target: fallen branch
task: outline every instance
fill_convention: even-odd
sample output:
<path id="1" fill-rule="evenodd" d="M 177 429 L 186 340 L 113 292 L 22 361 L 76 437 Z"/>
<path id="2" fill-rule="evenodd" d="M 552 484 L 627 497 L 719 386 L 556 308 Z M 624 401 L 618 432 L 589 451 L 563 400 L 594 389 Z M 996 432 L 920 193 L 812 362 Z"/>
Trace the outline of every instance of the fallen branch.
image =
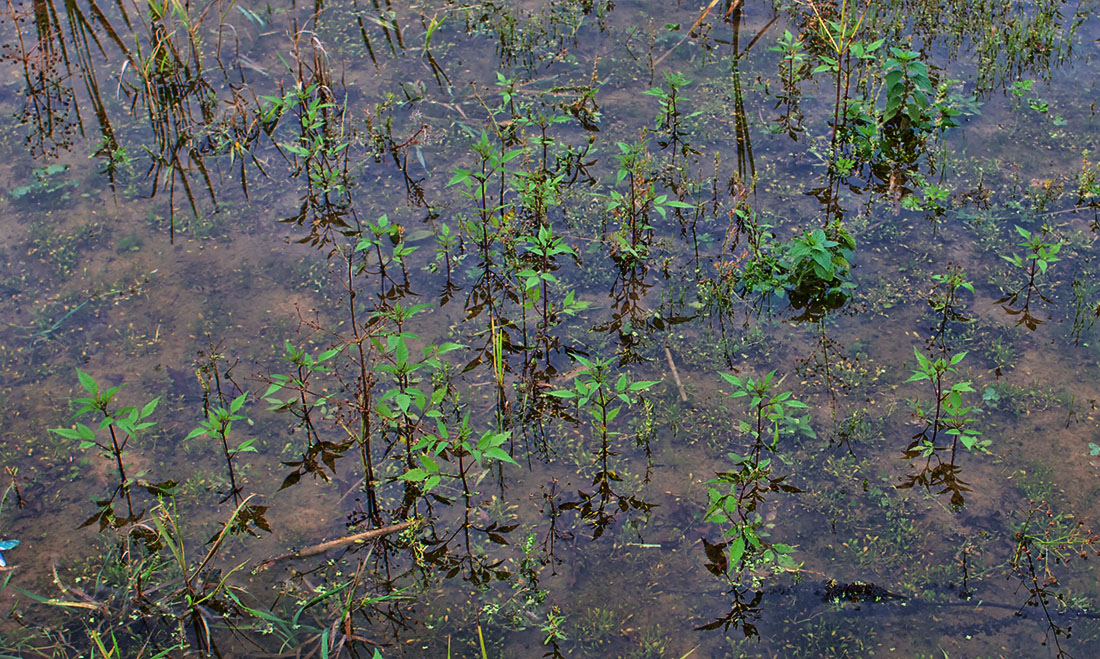
<path id="1" fill-rule="evenodd" d="M 680 397 L 682 402 L 687 402 L 688 399 L 670 350 L 667 346 L 664 347 L 665 352 L 672 376 L 679 391 Z"/>
<path id="2" fill-rule="evenodd" d="M 274 557 L 266 560 L 256 566 L 255 571 L 261 571 L 282 560 L 304 558 L 316 555 L 354 543 L 372 540 L 405 530 L 415 525 L 419 520 L 412 520 L 384 527 L 378 528 L 310 546 L 303 549 Z"/>

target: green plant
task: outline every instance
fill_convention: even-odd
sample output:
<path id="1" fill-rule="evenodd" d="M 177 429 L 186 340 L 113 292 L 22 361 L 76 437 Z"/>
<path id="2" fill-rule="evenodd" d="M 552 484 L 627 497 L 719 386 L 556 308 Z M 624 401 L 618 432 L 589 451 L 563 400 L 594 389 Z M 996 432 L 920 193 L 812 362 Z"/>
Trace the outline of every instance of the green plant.
<path id="1" fill-rule="evenodd" d="M 945 78 L 934 84 L 927 65 L 921 61 L 921 53 L 903 48 L 890 47 L 890 56 L 884 62 L 885 105 L 881 115 L 883 152 L 889 162 L 899 165 L 912 164 L 925 148 L 929 140 L 960 124 L 958 117 L 966 112 L 972 113 L 975 106 L 973 99 L 963 99 L 951 91 L 958 81 Z M 924 206 L 936 210 L 944 193 L 939 187 L 926 187 Z"/>
<path id="2" fill-rule="evenodd" d="M 805 232 L 791 240 L 786 246 L 784 266 L 790 274 L 789 280 L 792 292 L 814 297 L 826 297 L 835 293 L 847 298 L 854 286 L 848 279 L 852 254 L 855 248 L 855 239 L 837 222 L 830 229 L 830 236 L 820 229 Z"/>
<path id="3" fill-rule="evenodd" d="M 764 519 L 756 510 L 769 492 L 799 492 L 798 488 L 784 483 L 786 476 L 773 476 L 773 455 L 778 454 L 781 437 L 802 434 L 815 437 L 807 416 L 796 416 L 795 411 L 808 409 L 807 405 L 794 399 L 791 391 L 779 391 L 783 378 L 777 379 L 774 370 L 762 378 L 740 377 L 720 372 L 721 377 L 733 387 L 731 399 L 748 398 L 748 419 L 738 419 L 738 431 L 750 441 L 749 447 L 745 453 L 729 452 L 727 456 L 733 468 L 708 481 L 708 506 L 703 520 L 722 526 L 725 540 L 721 545 L 705 545 L 715 570 L 719 570 L 732 582 L 739 583 L 746 572 L 756 580 L 761 569 L 773 572 L 795 572 L 799 569 L 792 556 L 795 548 L 785 544 L 768 542 Z"/>
<path id="4" fill-rule="evenodd" d="M 225 459 L 230 480 L 230 492 L 223 497 L 223 501 L 233 498 L 238 505 L 241 500 L 240 493 L 242 488 L 238 481 L 234 460 L 240 453 L 249 452 L 256 453 L 255 438 L 247 439 L 231 447 L 228 437 L 232 430 L 233 421 L 248 420 L 239 413 L 245 402 L 248 394 L 241 394 L 232 401 L 228 408 L 217 406 L 209 406 L 206 419 L 185 437 L 185 441 L 204 435 L 219 442 Z"/>
<path id="5" fill-rule="evenodd" d="M 1012 342 L 1001 336 L 996 336 L 988 344 L 988 349 L 986 353 L 988 357 L 996 367 L 998 373 L 1002 373 L 1006 370 L 1014 366 L 1017 358 L 1017 352 Z"/>
<path id="6" fill-rule="evenodd" d="M 618 454 L 612 447 L 612 440 L 624 433 L 612 429 L 612 424 L 626 407 L 638 405 L 641 393 L 656 385 L 660 381 L 631 381 L 624 373 L 612 382 L 611 373 L 612 360 L 590 359 L 573 354 L 584 370 L 574 378 L 572 389 L 560 389 L 549 392 L 550 396 L 572 401 L 579 417 L 586 416 L 600 443 L 597 455 L 598 466 L 592 482 L 596 489 L 590 492 L 580 492 L 580 501 L 563 504 L 561 510 L 578 509 L 582 518 L 594 525 L 593 539 L 598 538 L 614 519 L 614 514 L 607 511 L 608 504 L 615 500 L 618 510 L 635 509 L 645 511 L 652 507 L 640 498 L 615 492 L 611 483 L 622 480 L 622 476 L 610 466 L 609 459 Z"/>
<path id="7" fill-rule="evenodd" d="M 329 472 L 335 472 L 335 461 L 347 447 L 342 443 L 322 439 L 319 432 L 320 421 L 331 416 L 331 396 L 325 392 L 320 383 L 333 373 L 335 366 L 334 359 L 340 354 L 342 347 L 331 348 L 315 355 L 286 341 L 284 345 L 285 353 L 280 359 L 293 367 L 289 374 L 273 373 L 268 376 L 270 383 L 261 398 L 270 404 L 269 411 L 289 413 L 298 419 L 297 426 L 306 434 L 307 446 L 299 460 L 283 463 L 295 468 L 284 480 L 280 489 L 284 489 L 298 483 L 303 475 L 310 474 L 323 480 L 330 480 Z"/>
<path id="8" fill-rule="evenodd" d="M 973 284 L 966 276 L 962 268 L 954 264 L 948 263 L 946 272 L 933 275 L 932 280 L 935 285 L 927 301 L 935 313 L 939 315 L 939 324 L 934 330 L 933 340 L 939 339 L 941 352 L 946 353 L 946 335 L 949 321 L 965 322 L 969 320 L 960 310 L 962 303 L 959 298 L 961 291 L 967 291 L 973 294 L 974 290 Z"/>
<path id="9" fill-rule="evenodd" d="M 1059 656 L 1067 656 L 1060 643 L 1060 637 L 1070 637 L 1070 627 L 1056 621 L 1055 611 L 1071 606 L 1066 594 L 1060 586 L 1060 581 L 1056 573 L 1057 567 L 1071 563 L 1075 558 L 1086 559 L 1090 556 L 1100 556 L 1099 537 L 1076 516 L 1056 512 L 1048 502 L 1031 499 L 1025 518 L 1017 527 L 1014 537 L 1015 547 L 1007 565 L 1029 596 L 1023 606 L 1039 607 L 1047 624 L 1048 639 L 1052 637 Z"/>
<path id="10" fill-rule="evenodd" d="M 466 415 L 456 431 L 449 430 L 442 422 L 438 426 L 438 435 L 426 435 L 413 447 L 420 465 L 404 472 L 398 479 L 419 484 L 422 495 L 428 493 L 441 483 L 444 476 L 462 480 L 464 493 L 468 500 L 472 493 L 467 479 L 468 467 L 474 464 L 485 470 L 491 460 L 513 464 L 517 464 L 504 447 L 511 437 L 511 433 L 486 431 L 475 442 L 472 438 Z M 447 474 L 441 470 L 440 460 L 447 458 L 450 453 L 458 458 L 458 474 Z M 465 462 L 466 458 L 473 458 L 473 464 Z M 426 416 L 437 416 L 430 413 Z"/>
<path id="11" fill-rule="evenodd" d="M 447 293 L 454 285 L 452 281 L 452 264 L 462 260 L 462 256 L 451 254 L 460 243 L 459 236 L 455 234 L 448 224 L 443 223 L 436 237 L 436 254 L 434 262 L 429 265 L 429 269 L 434 272 L 439 262 L 443 262 L 448 284 Z M 443 305 L 450 297 L 446 293 L 443 297 Z"/>
<path id="12" fill-rule="evenodd" d="M 305 188 L 298 211 L 282 221 L 308 227 L 311 234 L 302 241 L 319 246 L 326 245 L 334 239 L 335 233 L 352 227 L 347 218 L 351 215 L 350 190 L 355 181 L 349 172 L 351 135 L 346 122 L 346 109 L 337 103 L 331 85 L 314 82 L 306 85 L 300 75 L 293 88 L 282 96 L 263 96 L 257 120 L 267 133 L 274 136 L 277 126 L 285 115 L 293 115 L 297 122 L 291 137 L 275 143 L 293 165 L 292 178 L 303 177 Z M 326 82 L 327 73 L 320 69 L 314 72 L 313 79 Z M 315 64 L 324 65 L 324 59 L 316 59 Z"/>
<path id="13" fill-rule="evenodd" d="M 1100 286 L 1096 283 L 1089 283 L 1086 277 L 1079 276 L 1074 278 L 1072 285 L 1074 304 L 1074 315 L 1071 332 L 1075 343 L 1079 345 L 1081 341 L 1082 333 L 1086 333 L 1091 330 L 1100 314 L 1100 300 L 1096 300 L 1096 294 Z"/>
<path id="14" fill-rule="evenodd" d="M 628 184 L 625 194 L 613 188 L 606 195 L 600 194 L 595 195 L 607 200 L 606 210 L 619 221 L 619 228 L 610 235 L 612 256 L 620 265 L 629 266 L 644 262 L 648 257 L 650 245 L 648 239 L 654 233 L 650 214 L 655 212 L 662 218 L 667 217 L 668 209 L 691 209 L 695 206 L 663 194 L 657 194 L 657 182 L 652 167 L 648 138 L 644 136 L 632 144 L 617 142 L 615 186 L 621 185 L 625 180 Z"/>
<path id="15" fill-rule="evenodd" d="M 1089 161 L 1090 152 L 1086 149 L 1082 154 L 1082 168 L 1078 176 L 1078 185 L 1076 205 L 1082 207 L 1100 209 L 1100 163 L 1093 163 Z M 1094 225 L 1096 224 L 1094 215 Z"/>
<path id="16" fill-rule="evenodd" d="M 1032 94 L 1034 84 L 1036 80 L 1014 80 L 1009 90 L 1015 98 L 1018 106 L 1020 101 L 1025 99 L 1029 108 L 1033 111 L 1037 113 L 1048 117 L 1055 126 L 1063 126 L 1067 123 L 1060 114 L 1051 114 L 1049 103 L 1040 97 Z"/>
<path id="17" fill-rule="evenodd" d="M 657 116 L 655 130 L 660 136 L 657 140 L 658 145 L 663 149 L 672 147 L 670 164 L 674 165 L 677 152 L 685 158 L 691 154 L 700 154 L 689 143 L 690 132 L 684 127 L 683 122 L 698 116 L 702 113 L 697 111 L 684 115 L 680 108 L 682 97 L 681 89 L 692 83 L 678 72 L 666 72 L 664 76 L 667 89 L 656 87 L 643 91 L 644 94 L 657 98 L 659 103 L 659 112 Z"/>
<path id="18" fill-rule="evenodd" d="M 719 265 L 719 277 L 723 284 L 732 287 L 737 295 L 788 295 L 796 308 L 806 307 L 808 312 L 815 313 L 822 309 L 839 307 L 850 298 L 855 287 L 850 278 L 850 263 L 856 247 L 855 239 L 837 220 L 824 229 L 803 232 L 786 243 L 776 240 L 771 224 L 762 223 L 751 209 L 739 209 L 733 214 L 737 219 L 736 233 L 747 236 L 743 253 Z"/>
<path id="19" fill-rule="evenodd" d="M 945 381 L 947 375 L 957 373 L 957 365 L 966 357 L 967 351 L 931 360 L 914 347 L 918 365 L 907 382 L 929 381 L 933 387 L 935 403 L 935 412 L 928 406 L 921 406 L 918 401 L 916 408 L 918 416 L 928 424 L 928 430 L 921 434 L 922 439 L 919 444 L 922 458 L 928 455 L 930 451 L 936 450 L 935 444 L 941 430 L 952 438 L 951 452 L 953 461 L 959 442 L 968 450 L 986 451 L 991 442 L 987 440 L 979 440 L 980 432 L 972 427 L 974 419 L 968 416 L 974 408 L 963 405 L 962 394 L 976 392 L 969 381 L 962 381 L 949 384 Z"/>
<path id="20" fill-rule="evenodd" d="M 777 39 L 776 45 L 768 49 L 781 53 L 782 57 L 779 66 L 779 74 L 783 90 L 777 94 L 777 104 L 784 107 L 783 113 L 775 122 L 780 129 L 784 130 L 793 139 L 804 130 L 802 123 L 803 116 L 800 104 L 801 95 L 800 84 L 810 72 L 809 64 L 810 56 L 804 51 L 804 42 L 785 29 L 783 34 Z"/>
<path id="21" fill-rule="evenodd" d="M 915 435 L 903 454 L 909 459 L 925 458 L 924 467 L 901 486 L 910 487 L 918 483 L 927 486 L 943 485 L 951 494 L 952 505 L 961 506 L 964 502 L 963 492 L 970 491 L 959 477 L 956 459 L 957 448 L 961 444 L 965 450 L 987 452 L 992 441 L 981 438 L 981 433 L 975 428 L 974 407 L 964 403 L 963 394 L 976 393 L 970 381 L 949 382 L 950 376 L 957 374 L 957 365 L 967 356 L 966 352 L 930 359 L 914 347 L 917 365 L 907 382 L 929 381 L 933 392 L 932 401 L 922 404 L 919 399 L 914 403 L 916 417 L 925 423 L 925 428 Z M 950 438 L 950 445 L 940 445 L 941 435 Z M 939 457 L 940 453 L 949 450 L 950 457 L 946 461 Z M 936 465 L 931 464 L 935 457 Z"/>
<path id="22" fill-rule="evenodd" d="M 64 438 L 79 441 L 78 448 L 82 450 L 94 447 L 98 449 L 103 457 L 112 460 L 117 471 L 118 483 L 107 499 L 97 500 L 98 511 L 81 526 L 86 526 L 98 521 L 102 530 L 109 526 L 120 527 L 138 522 L 144 516 L 144 511 L 135 511 L 131 492 L 135 484 L 144 487 L 151 493 L 157 495 L 165 493 L 174 483 L 153 484 L 143 480 L 141 474 L 127 475 L 125 456 L 128 445 L 140 433 L 153 427 L 156 423 L 146 420 L 156 409 L 160 398 L 154 398 L 139 409 L 136 405 L 111 409 L 116 395 L 122 389 L 121 385 L 102 389 L 93 377 L 77 369 L 79 383 L 88 395 L 72 399 L 72 404 L 79 406 L 73 416 L 74 420 L 89 415 L 97 418 L 99 424 L 95 430 L 77 420 L 72 428 L 54 428 L 50 431 Z M 113 501 L 120 493 L 126 501 L 127 515 L 121 518 L 114 510 Z M 108 439 L 98 438 L 98 431 L 108 430 Z"/>
<path id="23" fill-rule="evenodd" d="M 1030 232 L 1016 224 L 1015 229 L 1022 239 L 1019 245 L 1027 251 L 1022 255 L 1014 253 L 1010 256 L 1002 255 L 1002 259 L 1014 266 L 1025 271 L 1026 281 L 1016 291 L 997 300 L 1008 313 L 1021 316 L 1017 324 L 1023 324 L 1033 331 L 1042 321 L 1030 314 L 1030 304 L 1033 293 L 1046 302 L 1051 301 L 1038 290 L 1037 280 L 1040 275 L 1046 275 L 1050 265 L 1059 261 L 1058 255 L 1063 245 L 1061 240 L 1050 240 L 1048 227 L 1044 226 L 1041 231 Z M 1021 308 L 1015 308 L 1021 294 L 1025 297 Z"/>
<path id="24" fill-rule="evenodd" d="M 1014 253 L 1010 256 L 1001 256 L 1005 260 L 1017 267 L 1026 269 L 1029 278 L 1027 286 L 1033 285 L 1036 274 L 1046 274 L 1049 265 L 1060 260 L 1057 255 L 1062 246 L 1062 241 L 1052 242 L 1047 239 L 1048 231 L 1045 227 L 1042 233 L 1030 232 L 1017 225 L 1015 227 L 1017 233 L 1024 239 L 1018 244 L 1026 250 L 1024 257 Z"/>
<path id="25" fill-rule="evenodd" d="M 815 68 L 813 73 L 829 71 L 835 75 L 835 95 L 833 111 L 832 157 L 830 162 L 836 162 L 842 125 L 842 121 L 846 116 L 846 108 L 852 71 L 851 55 L 855 52 L 858 60 L 882 46 L 884 39 L 864 46 L 857 38 L 873 4 L 867 1 L 858 15 L 853 2 L 850 7 L 848 0 L 842 0 L 840 6 L 836 8 L 836 18 L 825 18 L 815 2 L 810 3 L 815 19 L 815 28 L 817 35 L 825 47 L 820 57 L 822 63 Z"/>
<path id="26" fill-rule="evenodd" d="M 76 180 L 62 180 L 60 176 L 69 170 L 68 165 L 52 164 L 31 170 L 32 181 L 28 184 L 12 188 L 7 192 L 11 200 L 37 203 L 48 200 L 54 203 L 70 200 L 71 189 L 79 186 L 80 182 Z"/>
<path id="27" fill-rule="evenodd" d="M 529 308 L 537 308 L 540 318 L 536 332 L 535 343 L 543 347 L 543 359 L 548 363 L 551 349 L 557 347 L 550 331 L 561 315 L 574 315 L 588 307 L 590 303 L 575 300 L 575 291 L 568 291 L 560 306 L 552 304 L 550 286 L 559 282 L 553 272 L 558 269 L 557 256 L 569 255 L 578 260 L 576 252 L 560 238 L 554 235 L 550 225 L 540 225 L 536 235 L 519 236 L 518 242 L 526 250 L 519 256 L 520 267 L 515 274 L 522 292 L 524 316 L 524 333 L 526 337 L 526 313 Z"/>

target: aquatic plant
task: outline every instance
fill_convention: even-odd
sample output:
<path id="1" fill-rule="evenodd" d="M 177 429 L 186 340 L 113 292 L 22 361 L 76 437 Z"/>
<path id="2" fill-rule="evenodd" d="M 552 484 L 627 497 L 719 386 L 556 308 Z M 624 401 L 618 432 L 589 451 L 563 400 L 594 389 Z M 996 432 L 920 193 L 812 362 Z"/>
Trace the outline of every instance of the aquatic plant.
<path id="1" fill-rule="evenodd" d="M 155 426 L 154 422 L 145 420 L 156 410 L 160 398 L 154 398 L 140 408 L 132 405 L 110 409 L 123 385 L 102 389 L 92 376 L 77 369 L 78 381 L 88 396 L 72 398 L 73 405 L 79 406 L 73 415 L 74 420 L 89 415 L 97 417 L 98 427 L 94 429 L 77 420 L 72 428 L 52 428 L 52 432 L 64 438 L 78 441 L 78 449 L 97 448 L 105 459 L 111 460 L 117 472 L 118 483 L 107 498 L 96 501 L 98 512 L 84 522 L 83 527 L 98 522 L 102 531 L 109 526 L 120 527 L 139 522 L 145 514 L 143 509 L 136 510 L 131 493 L 135 486 L 143 487 L 155 495 L 165 494 L 175 483 L 168 482 L 154 484 L 143 479 L 141 474 L 128 476 L 125 461 L 126 450 L 133 439 L 142 432 Z M 113 502 L 121 494 L 126 504 L 126 515 L 122 516 L 115 512 Z M 109 439 L 102 439 L 97 436 L 103 430 L 107 430 Z"/>
<path id="2" fill-rule="evenodd" d="M 917 365 L 907 382 L 929 381 L 933 394 L 932 402 L 922 404 L 919 400 L 914 403 L 916 417 L 926 425 L 916 436 L 903 453 L 906 458 L 912 460 L 924 458 L 926 463 L 898 487 L 912 487 L 915 483 L 927 487 L 944 486 L 943 492 L 951 492 L 951 504 L 960 508 L 964 503 L 964 492 L 970 491 L 966 483 L 958 477 L 957 450 L 960 444 L 968 451 L 987 452 L 992 440 L 981 439 L 981 432 L 975 428 L 974 406 L 964 404 L 963 394 L 976 393 L 970 381 L 949 382 L 949 377 L 958 373 L 957 365 L 966 357 L 967 352 L 949 354 L 933 359 L 927 357 L 914 347 Z M 942 435 L 950 440 L 950 446 L 938 444 Z M 948 451 L 950 457 L 945 461 L 939 454 Z"/>
<path id="3" fill-rule="evenodd" d="M 232 430 L 233 421 L 247 420 L 245 416 L 238 414 L 246 400 L 248 394 L 241 394 L 232 400 L 228 408 L 217 406 L 209 406 L 206 420 L 184 437 L 185 441 L 204 435 L 219 442 L 225 459 L 230 482 L 230 492 L 224 496 L 223 502 L 231 498 L 239 505 L 241 501 L 241 493 L 243 485 L 239 484 L 234 461 L 239 454 L 249 452 L 256 453 L 255 438 L 244 440 L 231 447 L 228 437 Z"/>
<path id="4" fill-rule="evenodd" d="M 37 0 L 0 7 L 1 59 L 16 71 L 15 123 L 0 137 L 7 206 L 0 270 L 0 407 L 8 425 L 0 449 L 19 511 L 4 510 L 4 538 L 22 538 L 0 583 L 11 608 L 0 629 L 8 653 L 32 656 L 162 656 L 229 653 L 379 656 L 395 642 L 429 655 L 495 656 L 538 646 L 551 657 L 598 649 L 614 656 L 879 652 L 932 653 L 923 629 L 965 654 L 995 654 L 1002 645 L 1036 655 L 1044 628 L 1066 653 L 1096 655 L 1093 636 L 1052 631 L 1091 620 L 1092 570 L 1072 551 L 1096 542 L 1069 527 L 1087 512 L 1088 479 L 1067 479 L 1060 461 L 1034 462 L 1034 442 L 1005 441 L 996 459 L 968 471 L 989 437 L 1039 437 L 1089 470 L 1089 384 L 1095 345 L 1096 168 L 1085 153 L 1091 121 L 1078 79 L 1089 63 L 1076 42 L 1097 26 L 1086 2 L 780 2 L 763 14 L 739 0 L 690 7 L 583 0 L 543 3 L 357 2 L 278 6 Z M 1030 292 L 1044 300 L 1051 321 L 1019 336 L 996 327 L 975 276 L 986 270 L 1010 310 L 1035 318 Z M 889 635 L 853 634 L 898 593 L 914 623 Z M 61 423 L 72 364 L 95 374 L 82 416 Z M 1011 256 L 1001 234 L 1014 220 L 1049 247 Z M 966 514 L 953 496 L 972 487 L 1000 505 L 1001 516 Z M 902 333 L 919 345 L 915 377 L 890 375 Z M 164 274 L 149 287 L 117 287 L 153 259 Z M 965 349 L 981 353 L 996 382 L 966 371 Z M 885 438 L 908 422 L 916 435 L 902 455 Z M 243 559 L 273 546 L 276 555 L 246 577 Z M 81 500 L 110 498 L 83 530 Z M 143 401 L 108 387 L 138 377 Z M 153 472 L 185 481 L 182 489 L 148 482 Z M 822 561 L 858 575 L 818 575 Z M 980 96 L 996 109 L 973 123 Z M 608 605 L 607 592 L 639 606 Z M 717 362 L 729 378 L 708 382 Z"/>
<path id="5" fill-rule="evenodd" d="M 1047 302 L 1051 301 L 1038 289 L 1037 280 L 1040 275 L 1045 275 L 1050 265 L 1061 260 L 1058 255 L 1063 245 L 1062 240 L 1051 240 L 1049 236 L 1049 228 L 1044 226 L 1041 231 L 1029 231 L 1016 224 L 1015 229 L 1022 239 L 1019 245 L 1027 251 L 1022 255 L 1014 253 L 1010 256 L 1002 254 L 1002 259 L 1019 269 L 1023 270 L 1027 278 L 1025 283 L 1011 293 L 996 301 L 1008 314 L 1020 316 L 1017 325 L 1022 324 L 1033 332 L 1043 321 L 1031 314 L 1030 305 L 1033 294 Z M 1023 305 L 1016 309 L 1017 303 L 1023 294 Z"/>
<path id="6" fill-rule="evenodd" d="M 961 311 L 962 302 L 960 298 L 962 290 L 974 294 L 974 286 L 960 266 L 948 262 L 945 272 L 932 275 L 931 279 L 935 284 L 927 303 L 939 317 L 938 325 L 933 328 L 932 342 L 939 341 L 941 353 L 946 354 L 947 350 L 946 338 L 949 321 L 956 322 L 968 322 L 969 320 Z"/>
<path id="7" fill-rule="evenodd" d="M 582 418 L 587 419 L 599 443 L 596 453 L 596 467 L 592 482 L 595 490 L 578 492 L 579 500 L 560 505 L 560 510 L 577 510 L 582 520 L 593 526 L 593 539 L 600 537 L 614 519 L 616 513 L 632 509 L 646 513 L 652 506 L 636 495 L 616 492 L 613 483 L 623 479 L 622 474 L 611 466 L 609 460 L 618 454 L 611 442 L 626 433 L 614 429 L 612 424 L 624 410 L 638 404 L 641 394 L 660 382 L 643 380 L 633 381 L 624 373 L 612 381 L 611 369 L 613 360 L 591 359 L 575 354 L 574 358 L 584 369 L 574 378 L 572 389 L 559 389 L 548 392 L 549 396 L 571 401 L 575 407 L 578 421 Z"/>
<path id="8" fill-rule="evenodd" d="M 782 57 L 779 66 L 779 74 L 782 85 L 782 91 L 776 95 L 776 108 L 783 107 L 783 113 L 774 121 L 777 129 L 785 131 L 792 140 L 805 130 L 803 124 L 803 114 L 800 103 L 802 94 L 800 85 L 810 72 L 810 56 L 805 50 L 804 43 L 800 37 L 796 37 L 788 28 L 776 41 L 776 45 L 768 49 L 781 53 Z"/>
<path id="9" fill-rule="evenodd" d="M 770 542 L 764 519 L 757 509 L 769 492 L 800 492 L 798 488 L 785 483 L 787 475 L 775 475 L 773 456 L 780 457 L 780 438 L 802 434 L 815 437 L 807 416 L 797 416 L 797 410 L 806 410 L 809 406 L 793 398 L 792 392 L 779 390 L 784 378 L 777 378 L 774 370 L 761 378 L 741 377 L 726 373 L 719 374 L 733 389 L 730 399 L 747 398 L 748 418 L 737 420 L 738 431 L 750 441 L 744 451 L 726 453 L 731 469 L 717 474 L 716 478 L 708 480 L 708 504 L 704 520 L 722 527 L 723 543 L 715 545 L 706 544 L 707 554 L 713 564 L 712 571 L 720 570 L 731 583 L 740 584 L 746 574 L 751 575 L 753 587 L 757 587 L 762 574 L 769 573 L 796 572 L 799 568 L 792 555 L 795 549 L 788 544 Z"/>
<path id="10" fill-rule="evenodd" d="M 657 142 L 661 149 L 670 149 L 670 166 L 675 167 L 677 153 L 683 157 L 693 154 L 699 155 L 699 151 L 692 147 L 690 141 L 691 135 L 683 123 L 700 115 L 700 111 L 684 114 L 680 107 L 682 103 L 682 88 L 690 84 L 690 81 L 678 72 L 665 72 L 665 88 L 656 87 L 643 91 L 644 94 L 655 97 L 660 105 L 655 124 L 655 132 L 659 135 Z"/>
<path id="11" fill-rule="evenodd" d="M 807 231 L 788 242 L 783 253 L 782 265 L 787 275 L 787 289 L 795 306 L 821 304 L 832 307 L 838 306 L 849 298 L 855 286 L 850 280 L 850 261 L 856 246 L 855 238 L 837 221 L 826 228 Z"/>

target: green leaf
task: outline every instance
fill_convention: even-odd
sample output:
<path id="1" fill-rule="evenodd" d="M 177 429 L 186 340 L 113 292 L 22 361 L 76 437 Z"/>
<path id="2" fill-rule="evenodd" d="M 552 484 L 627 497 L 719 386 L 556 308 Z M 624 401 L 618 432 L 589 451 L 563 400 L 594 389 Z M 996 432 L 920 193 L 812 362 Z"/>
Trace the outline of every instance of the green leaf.
<path id="1" fill-rule="evenodd" d="M 99 386 L 92 376 L 89 375 L 78 369 L 77 368 L 78 379 L 83 388 L 90 394 L 94 396 L 98 394 Z"/>
<path id="2" fill-rule="evenodd" d="M 742 381 L 737 377 L 731 374 L 723 373 L 718 374 L 730 384 L 738 388 L 742 388 Z"/>
<path id="3" fill-rule="evenodd" d="M 409 350 L 404 340 L 404 338 L 399 336 L 400 337 L 395 337 L 395 361 L 399 367 L 408 364 Z"/>
<path id="4" fill-rule="evenodd" d="M 232 414 L 240 410 L 244 403 L 247 397 L 247 393 L 240 395 L 234 399 L 231 403 L 229 412 Z"/>
<path id="5" fill-rule="evenodd" d="M 500 461 L 518 465 L 518 464 L 504 449 L 497 447 L 486 449 L 483 453 L 484 457 L 492 458 Z"/>
<path id="6" fill-rule="evenodd" d="M 425 480 L 428 476 L 428 472 L 420 468 L 414 468 L 409 470 L 400 476 L 399 479 L 409 481 L 417 482 Z"/>
<path id="7" fill-rule="evenodd" d="M 140 416 L 143 419 L 151 415 L 156 408 L 159 402 L 159 397 L 152 400 L 148 403 L 141 409 Z"/>
<path id="8" fill-rule="evenodd" d="M 885 83 L 888 89 L 892 88 L 902 83 L 902 81 L 904 74 L 902 70 L 895 69 L 888 72 L 885 77 Z"/>
<path id="9" fill-rule="evenodd" d="M 316 361 L 319 363 L 324 362 L 329 360 L 335 356 L 342 350 L 342 346 L 340 346 L 323 352 L 318 356 Z"/>
<path id="10" fill-rule="evenodd" d="M 75 428 L 58 428 L 50 429 L 50 431 L 64 438 L 78 440 L 94 440 L 95 434 L 89 427 L 81 423 L 77 423 Z"/>
<path id="11" fill-rule="evenodd" d="M 732 541 L 729 546 L 729 562 L 728 567 L 731 572 L 740 566 L 741 560 L 745 553 L 746 545 L 744 537 L 739 537 Z"/>

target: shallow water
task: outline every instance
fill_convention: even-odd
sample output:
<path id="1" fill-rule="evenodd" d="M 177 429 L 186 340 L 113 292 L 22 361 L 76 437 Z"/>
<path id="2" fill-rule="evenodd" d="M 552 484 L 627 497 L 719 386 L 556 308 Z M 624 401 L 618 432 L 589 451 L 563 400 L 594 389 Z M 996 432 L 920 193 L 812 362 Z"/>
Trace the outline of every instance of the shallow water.
<path id="1" fill-rule="evenodd" d="M 279 9 L 254 3 L 17 5 L 3 10 L 4 76 L 0 138 L 0 408 L 3 412 L 0 536 L 23 541 L 8 553 L 1 646 L 24 656 L 82 656 L 114 641 L 121 656 L 194 655 L 423 656 L 1092 656 L 1100 640 L 1096 561 L 1100 285 L 1096 268 L 1099 191 L 1095 2 L 964 3 L 917 1 L 844 6 L 843 29 L 837 6 L 756 2 L 669 6 L 653 2 L 412 3 L 365 0 Z M 83 392 L 76 369 L 119 392 L 107 410 L 159 401 L 116 458 L 101 412 L 73 419 Z M 775 371 L 774 388 L 805 404 L 770 422 L 719 373 L 759 381 Z M 818 228 L 856 248 L 830 247 L 836 278 L 795 268 L 790 245 Z M 888 118 L 888 74 L 913 49 L 906 108 L 928 75 L 927 114 Z M 264 559 L 410 518 L 414 530 L 255 569 Z M 771 473 L 739 486 L 725 522 L 710 507 L 716 478 L 743 476 L 737 454 Z M 190 434 L 239 398 L 229 433 Z M 944 366 L 940 404 L 913 351 Z M 61 432 L 86 422 L 105 453 Z M 674 115 L 663 111 L 672 72 L 683 76 Z M 937 107 L 959 112 L 947 128 Z"/>

